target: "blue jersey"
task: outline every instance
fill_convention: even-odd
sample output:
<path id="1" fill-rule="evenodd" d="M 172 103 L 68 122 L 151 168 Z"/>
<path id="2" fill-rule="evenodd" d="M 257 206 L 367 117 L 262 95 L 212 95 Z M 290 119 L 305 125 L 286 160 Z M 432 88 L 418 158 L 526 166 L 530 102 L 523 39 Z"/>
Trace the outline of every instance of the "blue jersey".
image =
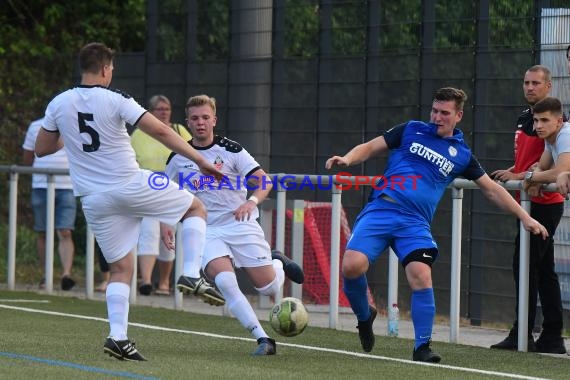
<path id="1" fill-rule="evenodd" d="M 384 137 L 391 152 L 385 173 L 370 196 L 371 201 L 384 193 L 393 199 L 406 210 L 413 214 L 421 216 L 431 223 L 436 208 L 446 188 L 456 177 L 461 176 L 470 180 L 475 180 L 486 174 L 463 139 L 463 133 L 458 129 L 454 129 L 453 136 L 444 138 L 437 135 L 437 128 L 435 124 L 418 121 L 410 121 L 395 127 L 384 133 Z"/>

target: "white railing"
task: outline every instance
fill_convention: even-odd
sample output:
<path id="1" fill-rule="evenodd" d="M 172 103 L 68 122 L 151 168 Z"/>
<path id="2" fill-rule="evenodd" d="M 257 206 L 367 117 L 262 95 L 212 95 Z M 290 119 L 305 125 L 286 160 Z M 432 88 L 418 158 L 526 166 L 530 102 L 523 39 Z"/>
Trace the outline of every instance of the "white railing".
<path id="1" fill-rule="evenodd" d="M 49 293 L 53 292 L 54 212 L 55 187 L 54 175 L 68 174 L 67 170 L 55 169 L 39 169 L 26 166 L 11 165 L 13 166 L 0 166 L 0 172 L 10 172 L 9 219 L 8 256 L 7 275 L 8 289 L 15 290 L 15 274 L 18 174 L 22 173 L 29 174 L 34 173 L 47 174 L 48 182 L 47 194 L 48 198 L 47 205 L 45 271 L 46 286 L 45 291 Z M 460 295 L 461 235 L 463 189 L 478 189 L 474 182 L 457 178 L 450 186 L 452 193 L 452 222 L 450 308 L 450 342 L 457 343 L 459 338 Z M 342 205 L 341 201 L 342 191 L 335 186 L 331 186 L 332 215 L 331 213 L 330 280 L 329 328 L 336 329 L 338 324 L 338 314 L 340 259 L 340 224 Z M 283 252 L 285 245 L 285 231 L 287 191 L 287 183 L 301 183 L 308 180 L 313 184 L 328 185 L 336 182 L 333 176 L 290 174 L 269 174 L 279 180 L 273 185 L 276 192 L 276 225 L 275 248 Z M 526 351 L 528 337 L 526 331 L 528 320 L 529 233 L 520 224 L 520 270 L 519 275 L 518 346 L 520 351 Z M 93 235 L 88 228 L 86 243 L 86 298 L 93 299 L 94 249 Z M 394 253 L 389 253 L 388 304 L 397 303 L 398 285 L 398 261 Z M 177 248 L 176 257 L 175 273 L 176 279 L 182 270 L 182 250 Z M 520 190 L 522 181 L 509 181 L 501 185 L 510 190 Z M 526 193 L 521 190 L 521 206 L 528 212 L 530 208 L 530 202 Z M 174 299 L 175 309 L 182 309 L 182 295 L 175 291 Z M 293 284 L 292 295 L 301 295 L 301 285 Z M 294 249 L 293 258 L 298 262 L 303 262 L 298 249 Z M 342 177 L 344 185 L 348 179 L 355 185 L 355 177 Z M 131 302 L 136 302 L 136 291 L 131 291 Z M 545 190 L 556 191 L 552 183 Z M 132 284 L 136 286 L 136 267 Z M 178 242 L 177 247 L 183 246 Z"/>

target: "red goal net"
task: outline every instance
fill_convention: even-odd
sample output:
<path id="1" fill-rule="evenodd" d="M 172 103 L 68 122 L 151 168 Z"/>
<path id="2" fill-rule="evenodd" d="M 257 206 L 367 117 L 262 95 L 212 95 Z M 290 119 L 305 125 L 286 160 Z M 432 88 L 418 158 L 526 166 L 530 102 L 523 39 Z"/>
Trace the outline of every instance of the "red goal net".
<path id="1" fill-rule="evenodd" d="M 331 264 L 331 224 L 332 206 L 329 202 L 316 202 L 304 201 L 303 264 L 303 268 L 305 275 L 305 280 L 303 284 L 303 302 L 323 305 L 330 304 Z M 340 262 L 341 264 L 347 241 L 351 232 L 344 210 L 341 210 L 340 231 Z M 285 255 L 291 257 L 292 222 L 294 217 L 294 210 L 286 209 Z M 339 269 L 339 307 L 351 307 L 343 291 L 342 276 Z M 272 226 L 273 246 L 275 241 L 275 215 L 274 213 Z M 372 304 L 372 298 L 369 291 L 369 300 Z"/>

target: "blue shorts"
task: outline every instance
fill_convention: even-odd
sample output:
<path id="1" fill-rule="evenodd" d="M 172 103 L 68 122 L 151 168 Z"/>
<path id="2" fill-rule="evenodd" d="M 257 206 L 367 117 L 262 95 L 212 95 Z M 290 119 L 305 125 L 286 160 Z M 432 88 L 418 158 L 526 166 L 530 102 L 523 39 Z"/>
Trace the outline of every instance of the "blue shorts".
<path id="1" fill-rule="evenodd" d="M 66 229 L 73 230 L 75 225 L 77 203 L 76 198 L 73 194 L 73 190 L 69 189 L 55 189 L 55 229 L 57 230 Z M 34 188 L 32 191 L 32 205 L 34 217 L 34 230 L 37 232 L 46 232 L 46 216 L 47 194 L 47 189 L 43 188 Z"/>
<path id="2" fill-rule="evenodd" d="M 373 263 L 388 247 L 392 247 L 400 262 L 403 262 L 407 255 L 419 249 L 437 249 L 437 245 L 432 236 L 429 223 L 423 218 L 403 209 L 400 205 L 392 203 L 381 198 L 376 198 L 367 204 L 358 216 L 353 229 L 352 234 L 347 244 L 347 249 L 361 252 L 368 257 L 369 262 Z M 437 253 L 433 259 L 435 261 Z"/>

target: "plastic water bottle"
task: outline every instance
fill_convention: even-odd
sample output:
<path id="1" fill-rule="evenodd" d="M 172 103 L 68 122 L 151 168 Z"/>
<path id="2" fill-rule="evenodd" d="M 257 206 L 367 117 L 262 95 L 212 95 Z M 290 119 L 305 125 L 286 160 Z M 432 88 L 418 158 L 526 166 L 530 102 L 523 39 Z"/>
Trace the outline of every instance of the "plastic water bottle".
<path id="1" fill-rule="evenodd" d="M 388 309 L 388 336 L 398 337 L 399 327 L 399 310 L 398 305 L 394 303 Z"/>

